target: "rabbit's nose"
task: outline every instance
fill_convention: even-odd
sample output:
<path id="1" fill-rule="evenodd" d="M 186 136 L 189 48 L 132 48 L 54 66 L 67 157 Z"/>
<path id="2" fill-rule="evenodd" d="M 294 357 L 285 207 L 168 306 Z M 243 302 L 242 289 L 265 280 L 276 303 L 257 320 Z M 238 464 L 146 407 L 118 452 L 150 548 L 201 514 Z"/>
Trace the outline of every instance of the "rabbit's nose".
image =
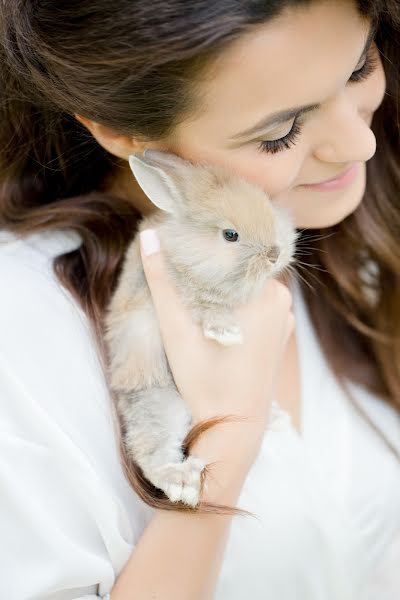
<path id="1" fill-rule="evenodd" d="M 278 258 L 280 254 L 280 247 L 275 245 L 270 247 L 267 254 L 270 261 L 276 261 Z"/>

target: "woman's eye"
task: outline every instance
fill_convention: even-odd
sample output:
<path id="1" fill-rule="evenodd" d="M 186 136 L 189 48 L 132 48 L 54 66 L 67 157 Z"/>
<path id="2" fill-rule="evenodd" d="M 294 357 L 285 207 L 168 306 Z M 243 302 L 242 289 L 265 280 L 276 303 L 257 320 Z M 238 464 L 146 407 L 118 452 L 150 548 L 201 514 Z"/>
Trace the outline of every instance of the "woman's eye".
<path id="1" fill-rule="evenodd" d="M 276 140 L 261 141 L 259 147 L 260 151 L 274 154 L 283 150 L 290 148 L 290 144 L 294 145 L 297 138 L 301 131 L 301 127 L 298 122 L 298 117 L 296 117 L 291 130 L 283 137 Z M 375 70 L 378 64 L 378 60 L 376 56 L 373 52 L 370 46 L 364 65 L 359 69 L 353 72 L 349 79 L 349 83 L 355 83 L 360 82 L 368 78 Z"/>
<path id="2" fill-rule="evenodd" d="M 363 66 L 359 69 L 353 72 L 349 79 L 349 82 L 358 82 L 362 80 L 367 79 L 375 70 L 378 64 L 378 60 L 376 55 L 371 47 L 370 47 L 365 61 Z"/>
<path id="3" fill-rule="evenodd" d="M 262 141 L 260 144 L 260 150 L 268 152 L 272 154 L 279 152 L 285 148 L 290 149 L 290 144 L 294 144 L 297 137 L 301 133 L 301 128 L 296 117 L 291 130 L 284 136 L 276 140 Z"/>

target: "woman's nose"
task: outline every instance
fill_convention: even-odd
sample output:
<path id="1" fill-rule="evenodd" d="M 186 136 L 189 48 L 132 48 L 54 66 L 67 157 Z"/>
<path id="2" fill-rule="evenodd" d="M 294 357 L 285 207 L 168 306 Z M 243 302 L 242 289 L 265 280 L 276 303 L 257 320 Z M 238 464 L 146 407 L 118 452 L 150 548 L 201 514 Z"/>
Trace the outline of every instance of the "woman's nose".
<path id="1" fill-rule="evenodd" d="M 351 163 L 359 161 L 368 161 L 375 154 L 376 148 L 376 138 L 369 125 L 360 113 L 358 107 L 354 102 L 354 98 L 350 98 L 344 93 L 335 98 L 332 102 L 331 106 L 327 108 L 326 127 L 321 129 L 322 133 L 321 140 L 318 144 L 314 152 L 315 157 L 320 161 L 329 162 Z"/>

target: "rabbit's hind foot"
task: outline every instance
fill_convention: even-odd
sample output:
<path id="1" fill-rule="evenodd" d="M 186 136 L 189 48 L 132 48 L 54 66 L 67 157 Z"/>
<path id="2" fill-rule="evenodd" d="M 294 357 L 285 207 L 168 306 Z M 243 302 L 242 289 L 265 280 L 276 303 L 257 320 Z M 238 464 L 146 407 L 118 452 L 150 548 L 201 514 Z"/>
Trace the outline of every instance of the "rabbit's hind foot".
<path id="1" fill-rule="evenodd" d="M 177 463 L 170 462 L 160 466 L 152 468 L 147 477 L 154 485 L 163 491 L 172 502 L 180 501 L 192 507 L 196 507 L 200 500 L 201 482 L 201 474 L 205 466 L 205 462 L 196 457 L 189 455 L 183 462 Z"/>

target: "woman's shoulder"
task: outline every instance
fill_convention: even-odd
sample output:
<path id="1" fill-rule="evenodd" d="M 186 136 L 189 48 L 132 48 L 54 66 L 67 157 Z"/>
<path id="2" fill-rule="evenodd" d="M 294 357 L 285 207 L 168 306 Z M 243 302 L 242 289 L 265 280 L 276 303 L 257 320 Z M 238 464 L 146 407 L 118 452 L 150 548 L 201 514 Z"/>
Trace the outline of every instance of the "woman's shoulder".
<path id="1" fill-rule="evenodd" d="M 82 243 L 82 238 L 76 230 L 69 228 L 59 228 L 43 230 L 24 235 L 19 235 L 5 228 L 0 229 L 0 249 L 5 248 L 11 248 L 12 245 L 21 244 L 28 244 L 31 248 L 36 247 L 38 251 L 46 252 L 46 247 L 49 254 L 52 250 L 56 255 L 60 250 L 76 248 Z"/>
<path id="2" fill-rule="evenodd" d="M 16 239 L 9 235 L 3 235 L 0 241 L 0 277 L 2 284 L 0 299 L 0 356 L 6 363 L 7 372 L 14 382 L 13 392 L 25 397 L 24 406 L 28 407 L 27 398 L 72 435 L 80 437 L 82 443 L 93 436 L 91 422 L 108 430 L 111 424 L 110 404 L 104 375 L 88 318 L 68 290 L 61 285 L 52 269 L 53 258 L 71 249 L 76 241 L 62 231 L 54 235 L 34 235 L 24 239 Z M 4 396 L 7 391 L 4 387 L 6 380 L 3 372 L 0 384 Z"/>
<path id="3" fill-rule="evenodd" d="M 52 301 L 56 295 L 67 297 L 69 295 L 63 293 L 64 290 L 53 271 L 53 261 L 55 257 L 79 247 L 81 242 L 80 237 L 71 230 L 65 230 L 61 230 L 39 232 L 23 237 L 19 237 L 10 231 L 0 230 L 0 273 L 2 293 L 0 295 L 0 308 L 2 313 L 4 309 L 9 309 L 14 314 L 18 308 L 29 307 L 31 313 L 38 304 L 47 302 L 48 294 L 52 294 Z"/>
<path id="4" fill-rule="evenodd" d="M 73 232 L 65 230 L 37 233 L 21 238 L 8 231 L 1 230 L 0 235 L 0 277 L 1 283 L 0 306 L 0 320 L 2 335 L 0 341 L 0 349 L 7 348 L 17 335 L 19 342 L 32 341 L 31 335 L 42 342 L 59 339 L 62 332 L 67 333 L 65 326 L 78 318 L 84 324 L 85 315 L 68 290 L 64 288 L 53 271 L 53 261 L 55 257 L 78 247 L 80 242 Z"/>
<path id="5" fill-rule="evenodd" d="M 110 592 L 117 572 L 128 558 L 137 539 L 153 513 L 129 487 L 121 465 L 115 432 L 114 411 L 87 318 L 67 290 L 61 286 L 52 270 L 53 259 L 79 245 L 79 239 L 68 231 L 47 232 L 20 239 L 3 230 L 0 234 L 0 330 L 0 412 L 2 425 L 0 439 L 0 489 L 7 489 L 4 508 L 0 517 L 0 528 L 7 545 L 6 576 L 2 583 L 3 588 L 14 592 L 13 598 L 42 597 L 58 593 L 64 598 L 98 598 L 97 593 Z M 21 580 L 12 566 L 29 562 L 33 552 L 37 563 L 49 565 L 44 576 L 39 578 L 31 568 Z M 63 564 L 63 578 L 57 567 Z"/>

